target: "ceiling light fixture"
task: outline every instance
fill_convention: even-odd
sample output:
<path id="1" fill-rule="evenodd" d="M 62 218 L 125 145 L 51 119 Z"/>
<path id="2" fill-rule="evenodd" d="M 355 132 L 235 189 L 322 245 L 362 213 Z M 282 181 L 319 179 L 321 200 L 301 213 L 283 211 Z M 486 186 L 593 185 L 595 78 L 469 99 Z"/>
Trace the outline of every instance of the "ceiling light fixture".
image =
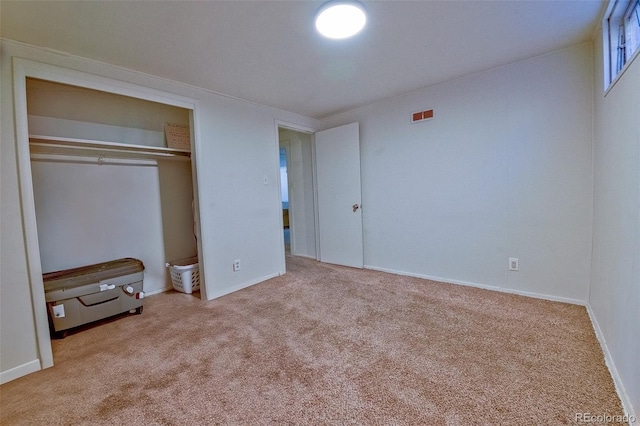
<path id="1" fill-rule="evenodd" d="M 315 22 L 316 28 L 320 33 L 326 37 L 333 39 L 342 39 L 350 37 L 356 34 L 362 30 L 366 23 L 366 16 L 364 6 L 360 3 L 356 1 L 341 1 L 331 1 L 323 5 L 318 11 Z"/>

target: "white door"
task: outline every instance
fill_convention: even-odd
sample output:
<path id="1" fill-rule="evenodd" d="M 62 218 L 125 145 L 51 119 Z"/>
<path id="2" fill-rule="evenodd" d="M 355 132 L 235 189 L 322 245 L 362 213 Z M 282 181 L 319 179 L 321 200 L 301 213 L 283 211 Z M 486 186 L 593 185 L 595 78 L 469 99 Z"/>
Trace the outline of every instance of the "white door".
<path id="1" fill-rule="evenodd" d="M 316 163 L 318 206 L 318 218 L 320 261 L 359 268 L 363 268 L 363 241 L 361 195 L 360 159 L 359 136 L 359 122 L 346 125 L 315 133 Z"/>

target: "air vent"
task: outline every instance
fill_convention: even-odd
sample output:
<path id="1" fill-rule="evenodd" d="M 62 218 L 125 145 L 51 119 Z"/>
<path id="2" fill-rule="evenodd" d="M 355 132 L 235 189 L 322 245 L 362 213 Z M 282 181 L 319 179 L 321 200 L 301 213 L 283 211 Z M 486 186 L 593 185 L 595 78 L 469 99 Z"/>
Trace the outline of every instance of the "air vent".
<path id="1" fill-rule="evenodd" d="M 412 113 L 411 116 L 411 123 L 415 123 L 431 119 L 434 117 L 434 113 L 433 109 L 428 109 L 430 110 L 426 110 Z"/>

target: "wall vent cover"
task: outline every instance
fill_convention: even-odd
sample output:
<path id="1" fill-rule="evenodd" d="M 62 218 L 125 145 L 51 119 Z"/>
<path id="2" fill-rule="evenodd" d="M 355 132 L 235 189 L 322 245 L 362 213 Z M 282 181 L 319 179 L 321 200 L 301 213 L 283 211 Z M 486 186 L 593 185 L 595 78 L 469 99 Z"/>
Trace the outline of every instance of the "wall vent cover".
<path id="1" fill-rule="evenodd" d="M 420 122 L 431 119 L 434 117 L 434 110 L 432 109 L 411 113 L 411 123 L 415 123 Z"/>

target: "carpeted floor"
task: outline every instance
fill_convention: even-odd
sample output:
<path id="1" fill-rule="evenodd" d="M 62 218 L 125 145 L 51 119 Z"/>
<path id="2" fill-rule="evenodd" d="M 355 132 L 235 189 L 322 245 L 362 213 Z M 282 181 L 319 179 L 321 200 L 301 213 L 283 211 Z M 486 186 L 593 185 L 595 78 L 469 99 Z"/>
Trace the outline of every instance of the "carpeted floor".
<path id="1" fill-rule="evenodd" d="M 550 425 L 575 423 L 577 413 L 622 415 L 622 408 L 584 307 L 364 270 L 345 268 L 288 256 L 288 274 L 210 302 L 202 302 L 195 296 L 171 292 L 147 298 L 143 315 L 118 319 L 53 342 L 55 366 L 0 386 L 0 423 L 4 425 L 142 425 L 159 424 L 182 425 L 324 424 L 393 425 Z"/>

